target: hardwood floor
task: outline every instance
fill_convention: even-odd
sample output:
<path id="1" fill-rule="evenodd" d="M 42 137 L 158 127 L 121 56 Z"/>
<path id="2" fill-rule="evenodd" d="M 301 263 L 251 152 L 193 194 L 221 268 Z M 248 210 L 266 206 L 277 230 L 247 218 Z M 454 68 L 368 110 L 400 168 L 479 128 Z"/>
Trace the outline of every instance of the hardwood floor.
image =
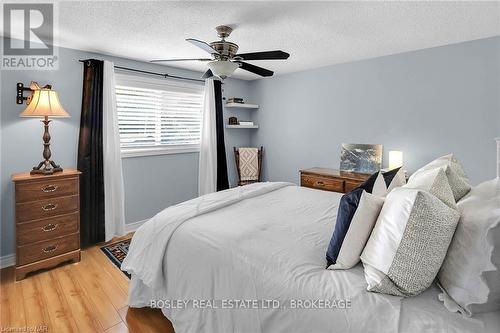
<path id="1" fill-rule="evenodd" d="M 23 280 L 15 282 L 13 266 L 0 270 L 0 332 L 16 331 L 37 332 L 102 332 L 109 333 L 138 332 L 150 332 L 173 333 L 173 328 L 170 322 L 162 315 L 161 311 L 147 308 L 141 309 L 128 308 L 127 303 L 128 279 L 102 252 L 99 245 L 82 251 L 82 259 L 80 263 L 65 264 L 53 269 L 39 272 L 29 275 Z"/>

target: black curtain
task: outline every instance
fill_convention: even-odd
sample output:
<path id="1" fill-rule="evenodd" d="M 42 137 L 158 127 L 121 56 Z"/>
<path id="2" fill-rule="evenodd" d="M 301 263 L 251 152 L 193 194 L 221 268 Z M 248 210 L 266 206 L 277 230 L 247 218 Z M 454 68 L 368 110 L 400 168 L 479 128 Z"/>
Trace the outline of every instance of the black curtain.
<path id="1" fill-rule="evenodd" d="M 214 80 L 215 97 L 216 115 L 216 130 L 217 152 L 217 191 L 225 190 L 229 188 L 227 165 L 225 146 L 224 133 L 223 105 L 222 102 L 222 84 L 219 80 Z"/>
<path id="2" fill-rule="evenodd" d="M 82 173 L 80 180 L 80 229 L 81 245 L 86 246 L 100 242 L 105 240 L 104 190 L 103 151 L 103 61 L 91 59 L 84 61 L 83 86 L 83 93 L 80 126 L 78 152 L 78 168 Z"/>

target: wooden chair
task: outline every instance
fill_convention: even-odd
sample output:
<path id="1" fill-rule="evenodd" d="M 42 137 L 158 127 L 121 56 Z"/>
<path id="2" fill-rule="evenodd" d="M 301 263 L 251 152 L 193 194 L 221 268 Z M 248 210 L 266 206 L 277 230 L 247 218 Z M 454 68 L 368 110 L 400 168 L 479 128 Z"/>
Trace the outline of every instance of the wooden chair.
<path id="1" fill-rule="evenodd" d="M 263 149 L 262 145 L 258 151 L 258 173 L 257 180 L 249 180 L 243 181 L 241 180 L 240 159 L 239 148 L 233 147 L 235 158 L 236 165 L 238 176 L 238 186 L 241 186 L 261 181 L 261 177 L 263 150 Z"/>

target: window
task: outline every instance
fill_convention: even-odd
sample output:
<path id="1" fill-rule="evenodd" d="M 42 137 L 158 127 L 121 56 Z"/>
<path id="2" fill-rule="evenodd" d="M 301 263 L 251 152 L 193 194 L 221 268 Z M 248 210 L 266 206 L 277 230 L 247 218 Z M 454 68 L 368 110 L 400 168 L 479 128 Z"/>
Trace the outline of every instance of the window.
<path id="1" fill-rule="evenodd" d="M 116 74 L 116 98 L 120 138 L 122 157 L 142 156 L 199 151 L 203 101 L 203 84 L 180 82 L 171 80 Z"/>

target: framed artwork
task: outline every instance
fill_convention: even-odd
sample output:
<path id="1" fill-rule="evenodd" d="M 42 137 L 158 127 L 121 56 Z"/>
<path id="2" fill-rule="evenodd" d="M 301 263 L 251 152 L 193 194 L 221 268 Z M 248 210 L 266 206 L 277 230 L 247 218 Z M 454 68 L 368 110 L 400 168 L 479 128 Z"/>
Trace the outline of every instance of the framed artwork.
<path id="1" fill-rule="evenodd" d="M 341 156 L 340 169 L 341 171 L 370 174 L 380 170 L 382 161 L 382 145 L 376 144 L 350 144 L 342 143 Z"/>

